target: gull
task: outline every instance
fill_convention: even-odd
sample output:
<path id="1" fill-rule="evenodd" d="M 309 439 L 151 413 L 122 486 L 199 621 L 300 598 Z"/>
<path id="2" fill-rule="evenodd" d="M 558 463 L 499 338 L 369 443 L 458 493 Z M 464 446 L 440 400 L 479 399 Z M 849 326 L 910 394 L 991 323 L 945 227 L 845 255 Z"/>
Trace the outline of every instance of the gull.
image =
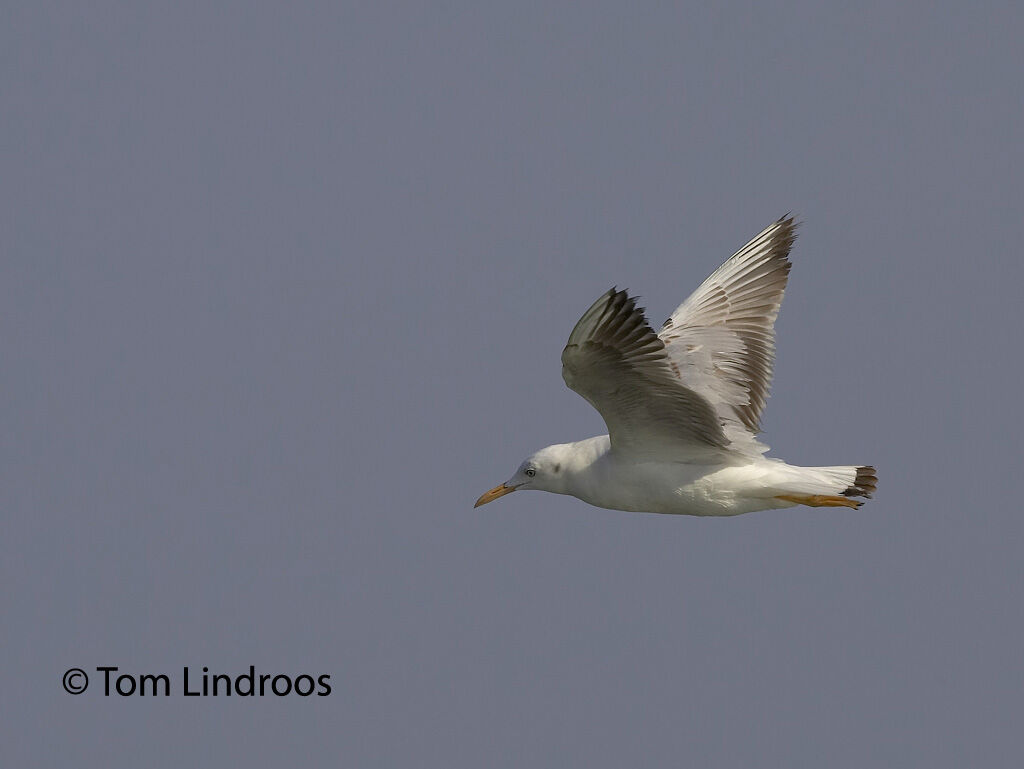
<path id="1" fill-rule="evenodd" d="M 585 312 L 572 331 L 561 356 L 563 381 L 601 413 L 609 434 L 543 448 L 524 460 L 509 480 L 479 496 L 475 508 L 518 490 L 539 490 L 574 496 L 597 507 L 634 512 L 705 516 L 730 516 L 761 510 L 797 506 L 858 508 L 877 488 L 876 470 L 870 466 L 801 467 L 764 455 L 769 447 L 756 439 L 771 381 L 775 347 L 774 325 L 783 297 L 791 265 L 788 256 L 795 238 L 796 223 L 790 214 L 771 224 L 723 264 L 674 312 L 656 334 L 633 296 L 612 287 Z"/>

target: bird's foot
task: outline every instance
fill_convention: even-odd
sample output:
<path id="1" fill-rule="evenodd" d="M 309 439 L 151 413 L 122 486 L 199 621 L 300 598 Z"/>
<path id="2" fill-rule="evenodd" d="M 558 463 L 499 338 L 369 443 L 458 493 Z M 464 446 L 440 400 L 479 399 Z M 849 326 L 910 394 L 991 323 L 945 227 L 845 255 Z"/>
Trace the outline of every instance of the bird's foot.
<path id="1" fill-rule="evenodd" d="M 781 500 L 813 507 L 847 507 L 856 509 L 860 507 L 863 503 L 843 496 L 819 495 L 808 495 L 795 494 L 791 495 L 778 495 L 776 498 Z"/>

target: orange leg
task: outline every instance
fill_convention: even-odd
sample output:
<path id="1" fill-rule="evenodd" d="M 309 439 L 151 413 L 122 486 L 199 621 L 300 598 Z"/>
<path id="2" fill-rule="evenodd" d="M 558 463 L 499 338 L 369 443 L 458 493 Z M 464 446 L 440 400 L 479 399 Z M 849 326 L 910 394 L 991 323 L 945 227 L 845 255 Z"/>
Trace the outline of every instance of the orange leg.
<path id="1" fill-rule="evenodd" d="M 795 494 L 791 495 L 779 495 L 775 498 L 798 504 L 814 507 L 847 507 L 856 509 L 860 507 L 862 503 L 843 496 L 819 495 L 804 495 Z"/>

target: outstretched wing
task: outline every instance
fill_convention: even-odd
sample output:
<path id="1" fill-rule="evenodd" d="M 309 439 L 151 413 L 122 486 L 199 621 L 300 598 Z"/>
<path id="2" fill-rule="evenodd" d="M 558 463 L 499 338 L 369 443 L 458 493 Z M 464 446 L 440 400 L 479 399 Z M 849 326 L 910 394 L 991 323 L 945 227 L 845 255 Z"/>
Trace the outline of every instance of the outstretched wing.
<path id="1" fill-rule="evenodd" d="M 653 332 L 635 299 L 613 288 L 596 301 L 577 323 L 562 354 L 563 377 L 567 385 L 582 396 L 599 411 L 607 425 L 613 450 L 639 455 L 652 454 L 663 460 L 692 461 L 719 455 L 728 443 L 714 409 L 707 399 L 686 386 L 673 372 L 663 341 Z"/>
<path id="2" fill-rule="evenodd" d="M 791 215 L 770 225 L 715 271 L 671 316 L 658 335 L 664 344 L 673 370 L 682 384 L 708 401 L 722 422 L 727 436 L 740 449 L 762 453 L 766 448 L 752 437 L 760 430 L 760 417 L 769 393 L 775 352 L 774 324 L 783 298 L 791 265 L 788 255 L 795 238 L 796 223 Z"/>

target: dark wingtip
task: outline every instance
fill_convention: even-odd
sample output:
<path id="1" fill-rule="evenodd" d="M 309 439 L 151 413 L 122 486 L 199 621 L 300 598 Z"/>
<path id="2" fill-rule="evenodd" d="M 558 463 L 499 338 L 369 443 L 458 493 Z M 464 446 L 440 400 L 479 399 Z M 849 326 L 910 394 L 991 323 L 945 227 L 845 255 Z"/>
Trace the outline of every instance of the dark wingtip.
<path id="1" fill-rule="evenodd" d="M 801 226 L 803 222 L 800 218 L 791 211 L 790 211 L 775 221 L 776 224 L 783 224 L 795 229 Z"/>

